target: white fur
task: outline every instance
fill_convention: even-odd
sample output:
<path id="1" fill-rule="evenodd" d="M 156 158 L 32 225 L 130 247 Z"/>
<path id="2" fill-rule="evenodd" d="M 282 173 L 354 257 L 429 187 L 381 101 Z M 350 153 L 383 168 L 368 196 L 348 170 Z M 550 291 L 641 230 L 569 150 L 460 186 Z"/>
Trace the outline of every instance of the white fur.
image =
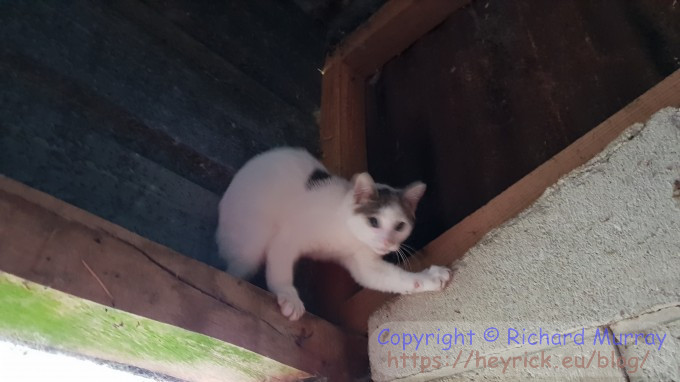
<path id="1" fill-rule="evenodd" d="M 254 274 L 262 263 L 266 263 L 267 287 L 276 295 L 283 314 L 294 321 L 303 315 L 304 307 L 293 284 L 293 268 L 296 261 L 302 256 L 335 261 L 345 266 L 357 282 L 365 287 L 387 292 L 404 293 L 441 290 L 450 279 L 449 269 L 434 266 L 420 273 L 410 273 L 381 259 L 382 255 L 397 249 L 412 229 L 401 209 L 393 207 L 382 208 L 375 216 L 380 222 L 380 228 L 371 227 L 365 216 L 353 213 L 356 203 L 362 202 L 376 187 L 367 173 L 356 175 L 352 183 L 335 176 L 327 183 L 308 190 L 306 183 L 315 169 L 326 170 L 324 166 L 303 149 L 279 148 L 264 153 L 253 158 L 236 174 L 219 205 L 219 220 L 216 237 L 221 256 L 228 261 L 228 272 L 237 277 L 245 278 Z M 426 187 L 420 182 L 406 189 L 405 196 L 413 202 L 413 210 Z M 391 229 L 399 222 L 406 223 L 401 233 Z"/>

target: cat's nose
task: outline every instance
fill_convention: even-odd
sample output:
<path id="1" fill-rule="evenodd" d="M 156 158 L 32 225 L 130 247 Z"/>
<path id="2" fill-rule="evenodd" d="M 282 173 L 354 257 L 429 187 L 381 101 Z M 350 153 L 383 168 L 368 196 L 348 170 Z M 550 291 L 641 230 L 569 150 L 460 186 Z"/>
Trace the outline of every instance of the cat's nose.
<path id="1" fill-rule="evenodd" d="M 383 245 L 386 247 L 388 247 L 392 245 L 391 241 L 388 239 L 383 239 Z"/>

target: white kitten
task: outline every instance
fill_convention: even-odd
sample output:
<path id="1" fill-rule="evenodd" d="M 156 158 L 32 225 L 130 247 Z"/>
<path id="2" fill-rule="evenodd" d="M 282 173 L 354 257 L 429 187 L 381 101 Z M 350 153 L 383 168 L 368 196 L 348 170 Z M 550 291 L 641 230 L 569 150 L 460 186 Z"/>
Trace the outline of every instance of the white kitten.
<path id="1" fill-rule="evenodd" d="M 423 183 L 417 182 L 401 190 L 375 183 L 367 173 L 356 175 L 351 182 L 329 174 L 323 165 L 303 149 L 278 148 L 252 158 L 234 177 L 219 205 L 219 221 L 216 238 L 221 256 L 227 260 L 229 274 L 242 278 L 253 275 L 262 263 L 266 261 L 266 277 L 268 288 L 276 295 L 283 315 L 293 320 L 300 318 L 305 310 L 293 283 L 294 263 L 302 256 L 335 261 L 347 268 L 355 280 L 364 287 L 381 291 L 405 294 L 417 292 L 442 290 L 451 277 L 450 269 L 434 266 L 418 273 L 410 273 L 381 259 L 382 255 L 397 250 L 413 229 L 415 209 L 426 188 Z"/>

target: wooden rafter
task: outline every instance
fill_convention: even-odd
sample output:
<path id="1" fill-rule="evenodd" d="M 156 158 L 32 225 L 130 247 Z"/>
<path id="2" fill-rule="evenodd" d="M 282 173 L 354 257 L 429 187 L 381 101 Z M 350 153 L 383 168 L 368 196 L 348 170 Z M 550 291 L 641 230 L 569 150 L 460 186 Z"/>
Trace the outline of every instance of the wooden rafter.
<path id="1" fill-rule="evenodd" d="M 4 272 L 95 302 L 215 338 L 236 345 L 311 374 L 330 377 L 334 380 L 344 380 L 364 373 L 367 368 L 366 338 L 348 335 L 333 325 L 308 313 L 299 322 L 291 322 L 281 315 L 272 295 L 248 283 L 187 257 L 55 198 L 0 175 L 0 271 Z"/>

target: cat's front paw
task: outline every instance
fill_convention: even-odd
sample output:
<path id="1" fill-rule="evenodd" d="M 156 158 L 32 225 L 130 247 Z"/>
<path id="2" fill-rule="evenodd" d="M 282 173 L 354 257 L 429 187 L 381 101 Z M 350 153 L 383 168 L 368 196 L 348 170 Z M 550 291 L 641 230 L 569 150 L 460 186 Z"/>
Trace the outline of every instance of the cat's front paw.
<path id="1" fill-rule="evenodd" d="M 451 269 L 439 266 L 433 265 L 427 269 L 420 272 L 414 281 L 413 290 L 415 292 L 438 291 L 442 290 L 448 283 L 451 279 L 452 275 Z"/>
<path id="2" fill-rule="evenodd" d="M 305 312 L 304 304 L 296 293 L 284 292 L 277 294 L 277 299 L 280 310 L 283 315 L 292 321 L 298 320 Z"/>

